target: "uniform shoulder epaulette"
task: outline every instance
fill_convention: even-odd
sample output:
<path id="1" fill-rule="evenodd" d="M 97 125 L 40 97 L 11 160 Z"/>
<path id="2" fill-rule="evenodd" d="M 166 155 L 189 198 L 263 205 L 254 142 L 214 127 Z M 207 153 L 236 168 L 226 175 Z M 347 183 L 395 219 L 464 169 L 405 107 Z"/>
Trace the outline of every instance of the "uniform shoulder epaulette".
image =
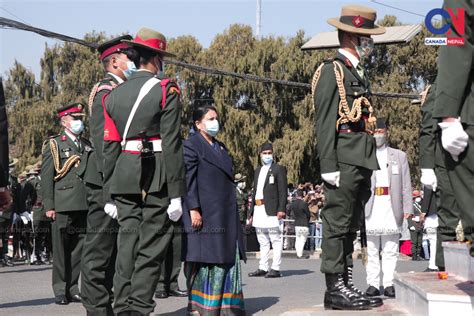
<path id="1" fill-rule="evenodd" d="M 324 64 L 328 64 L 333 62 L 334 60 L 334 58 L 327 58 L 329 59 L 324 59 L 323 62 Z"/>
<path id="2" fill-rule="evenodd" d="M 49 141 L 49 139 L 51 139 L 61 136 L 61 134 L 57 134 L 49 136 L 48 135 L 48 139 L 44 141 Z"/>
<path id="3" fill-rule="evenodd" d="M 177 83 L 171 79 L 167 78 L 161 80 L 160 84 L 162 88 L 162 101 L 161 106 L 162 104 L 162 109 L 166 106 L 167 95 L 176 94 L 178 95 L 178 98 L 181 94 L 181 92 Z"/>

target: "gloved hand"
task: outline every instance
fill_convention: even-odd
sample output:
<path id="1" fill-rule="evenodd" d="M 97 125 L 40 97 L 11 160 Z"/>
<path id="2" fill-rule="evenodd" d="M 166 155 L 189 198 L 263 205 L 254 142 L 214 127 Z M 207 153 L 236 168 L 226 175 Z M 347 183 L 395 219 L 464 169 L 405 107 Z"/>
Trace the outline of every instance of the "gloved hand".
<path id="1" fill-rule="evenodd" d="M 171 220 L 175 222 L 179 220 L 182 215 L 183 211 L 182 212 L 181 198 L 179 197 L 177 198 L 172 198 L 168 207 L 167 212 L 170 219 Z"/>
<path id="2" fill-rule="evenodd" d="M 420 180 L 423 185 L 433 190 L 434 191 L 436 191 L 437 187 L 437 178 L 433 169 L 421 169 L 421 176 Z"/>
<path id="3" fill-rule="evenodd" d="M 29 220 L 29 214 L 25 211 L 20 214 L 20 218 L 23 223 L 23 224 L 27 225 Z"/>
<path id="4" fill-rule="evenodd" d="M 443 122 L 438 124 L 442 130 L 441 142 L 444 149 L 450 153 L 454 161 L 458 161 L 458 156 L 464 151 L 467 146 L 468 142 L 468 134 L 464 130 L 459 120 L 454 121 L 456 122 Z"/>
<path id="5" fill-rule="evenodd" d="M 336 185 L 334 186 L 339 187 L 340 177 L 340 171 L 338 171 L 334 172 L 321 174 L 323 180 L 329 184 L 332 185 Z"/>
<path id="6" fill-rule="evenodd" d="M 106 206 L 105 204 L 104 209 L 105 213 L 114 219 L 117 219 L 118 215 L 117 214 L 117 208 L 115 204 L 111 203 L 106 203 Z"/>

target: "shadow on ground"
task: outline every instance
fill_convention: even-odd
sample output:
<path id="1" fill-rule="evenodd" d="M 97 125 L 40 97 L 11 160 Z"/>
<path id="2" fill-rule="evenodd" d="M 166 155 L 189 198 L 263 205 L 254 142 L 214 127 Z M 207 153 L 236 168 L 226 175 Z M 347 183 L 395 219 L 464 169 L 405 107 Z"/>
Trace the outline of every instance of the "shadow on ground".
<path id="1" fill-rule="evenodd" d="M 2 304 L 0 304 L 0 309 L 5 308 L 27 307 L 30 306 L 40 306 L 49 305 L 54 303 L 54 298 L 45 298 L 41 299 L 29 300 L 24 301 L 14 302 Z"/>

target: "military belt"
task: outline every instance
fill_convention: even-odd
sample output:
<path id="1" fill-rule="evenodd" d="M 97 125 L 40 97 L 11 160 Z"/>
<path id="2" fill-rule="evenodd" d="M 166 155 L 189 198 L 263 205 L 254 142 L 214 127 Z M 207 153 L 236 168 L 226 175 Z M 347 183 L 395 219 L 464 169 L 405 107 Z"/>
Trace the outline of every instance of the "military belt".
<path id="1" fill-rule="evenodd" d="M 143 151 L 143 139 L 132 139 L 126 141 L 122 151 L 123 152 L 134 154 L 141 154 Z M 162 140 L 158 137 L 151 137 L 146 140 L 153 148 L 153 152 L 162 152 Z"/>
<path id="2" fill-rule="evenodd" d="M 376 187 L 375 190 L 374 194 L 377 196 L 389 195 L 389 188 L 387 187 Z"/>

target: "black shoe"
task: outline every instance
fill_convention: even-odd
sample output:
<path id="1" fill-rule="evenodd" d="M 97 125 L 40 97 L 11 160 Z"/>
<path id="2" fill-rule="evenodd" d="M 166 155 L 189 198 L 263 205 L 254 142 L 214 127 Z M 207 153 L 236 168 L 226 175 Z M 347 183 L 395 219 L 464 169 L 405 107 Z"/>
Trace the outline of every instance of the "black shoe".
<path id="1" fill-rule="evenodd" d="M 71 302 L 78 303 L 82 302 L 82 300 L 79 294 L 75 294 L 75 295 L 70 296 L 69 301 Z"/>
<path id="2" fill-rule="evenodd" d="M 325 274 L 327 290 L 326 290 L 324 298 L 324 309 L 351 310 L 366 310 L 370 309 L 370 304 L 369 300 L 362 298 L 352 291 L 345 286 L 343 277 L 343 273 L 331 274 Z"/>
<path id="3" fill-rule="evenodd" d="M 381 295 L 379 289 L 377 289 L 377 288 L 373 286 L 369 286 L 368 289 L 367 289 L 365 294 L 370 297 L 379 296 Z"/>
<path id="4" fill-rule="evenodd" d="M 166 291 L 156 291 L 154 297 L 160 299 L 164 299 L 168 298 L 169 295 L 168 294 Z"/>
<path id="5" fill-rule="evenodd" d="M 12 267 L 14 266 L 13 262 L 8 259 L 5 259 L 1 260 L 1 265 L 4 267 Z"/>
<path id="6" fill-rule="evenodd" d="M 177 290 L 170 290 L 168 293 L 169 296 L 180 297 L 187 297 L 188 295 L 188 291 L 179 289 L 175 289 Z"/>
<path id="7" fill-rule="evenodd" d="M 344 282 L 347 288 L 356 294 L 361 298 L 368 300 L 370 304 L 368 305 L 371 307 L 378 307 L 383 305 L 383 300 L 379 297 L 370 297 L 365 295 L 362 291 L 355 287 L 355 285 L 353 281 L 353 276 L 352 274 L 353 268 L 352 266 L 348 266 L 346 270 L 346 273 L 343 274 Z"/>
<path id="8" fill-rule="evenodd" d="M 296 257 L 299 259 L 308 259 L 311 257 L 308 255 L 304 255 L 306 256 Z"/>
<path id="9" fill-rule="evenodd" d="M 65 295 L 57 295 L 55 298 L 55 304 L 60 305 L 68 305 L 69 303 L 69 302 L 66 297 Z"/>
<path id="10" fill-rule="evenodd" d="M 46 264 L 44 262 L 40 260 L 37 260 L 33 262 L 32 265 L 41 265 Z"/>
<path id="11" fill-rule="evenodd" d="M 427 268 L 422 272 L 438 272 L 441 270 L 436 269 L 432 269 L 428 267 L 429 268 Z"/>
<path id="12" fill-rule="evenodd" d="M 271 269 L 265 276 L 265 278 L 278 278 L 282 276 L 280 272 L 281 271 Z"/>
<path id="13" fill-rule="evenodd" d="M 258 269 L 254 272 L 252 272 L 247 275 L 250 277 L 261 277 L 266 275 L 267 273 L 268 272 L 260 269 Z"/>
<path id="14" fill-rule="evenodd" d="M 388 286 L 390 287 L 385 288 L 384 293 L 385 296 L 393 298 L 395 297 L 395 290 L 393 286 Z"/>

